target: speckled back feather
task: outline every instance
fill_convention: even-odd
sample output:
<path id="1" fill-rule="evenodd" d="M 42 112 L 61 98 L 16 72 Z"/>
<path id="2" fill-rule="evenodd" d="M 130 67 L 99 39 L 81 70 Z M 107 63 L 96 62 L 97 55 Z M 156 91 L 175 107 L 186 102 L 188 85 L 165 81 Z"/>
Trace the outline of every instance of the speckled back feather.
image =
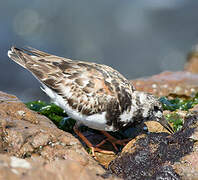
<path id="1" fill-rule="evenodd" d="M 128 109 L 128 112 L 131 108 L 131 95 L 135 88 L 117 71 L 108 66 L 94 63 L 89 63 L 82 61 L 75 61 L 68 59 L 48 54 L 38 50 L 30 48 L 31 49 L 19 49 L 12 47 L 10 55 L 13 60 L 27 69 L 31 72 L 44 84 L 63 97 L 68 103 L 72 108 L 77 110 L 83 114 L 90 115 L 107 111 L 106 117 L 110 126 L 113 122 L 115 126 L 119 126 L 117 119 L 120 115 L 122 113 Z"/>

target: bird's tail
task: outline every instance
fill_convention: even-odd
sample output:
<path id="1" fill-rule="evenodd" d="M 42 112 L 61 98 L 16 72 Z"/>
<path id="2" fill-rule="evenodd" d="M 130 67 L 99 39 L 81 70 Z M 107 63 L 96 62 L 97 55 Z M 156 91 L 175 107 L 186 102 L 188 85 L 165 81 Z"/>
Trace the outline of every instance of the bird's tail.
<path id="1" fill-rule="evenodd" d="M 26 61 L 26 60 L 23 55 L 22 52 L 22 50 L 14 47 L 15 46 L 11 47 L 11 48 L 8 52 L 8 57 L 17 63 L 25 68 L 27 67 L 25 67 Z"/>
<path id="2" fill-rule="evenodd" d="M 13 46 L 12 46 L 10 50 L 8 52 L 8 57 L 17 63 L 25 68 L 26 68 L 26 64 L 28 60 L 33 59 L 37 57 L 43 57 L 50 56 L 50 54 L 34 49 L 30 47 L 29 47 L 26 49 L 21 48 L 17 48 Z"/>

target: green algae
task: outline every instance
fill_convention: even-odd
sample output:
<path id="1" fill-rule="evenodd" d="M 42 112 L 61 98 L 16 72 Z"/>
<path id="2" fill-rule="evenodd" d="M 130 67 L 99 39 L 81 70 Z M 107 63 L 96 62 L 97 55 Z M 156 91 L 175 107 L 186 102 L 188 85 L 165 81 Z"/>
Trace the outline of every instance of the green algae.
<path id="1" fill-rule="evenodd" d="M 47 117 L 54 122 L 59 129 L 72 133 L 73 133 L 73 126 L 75 125 L 75 121 L 66 114 L 63 109 L 56 105 L 52 103 L 48 103 L 38 100 L 40 101 L 33 101 L 26 103 L 25 103 L 28 108 L 41 114 Z"/>
<path id="2" fill-rule="evenodd" d="M 174 112 L 169 114 L 168 114 L 165 116 L 168 121 L 173 124 L 173 127 L 174 131 L 177 131 L 181 129 L 183 125 L 183 120 L 179 114 L 178 115 L 177 110 L 188 111 L 193 108 L 197 103 L 198 105 L 198 93 L 195 94 L 195 95 L 191 97 L 185 96 L 182 97 L 175 95 L 175 97 L 170 99 L 167 97 L 163 97 L 159 98 L 159 101 L 162 103 L 163 107 L 164 110 L 168 110 Z"/>
<path id="3" fill-rule="evenodd" d="M 182 110 L 187 111 L 192 108 L 197 104 L 198 104 L 198 93 L 196 94 L 192 97 L 180 98 L 179 96 L 172 99 L 168 99 L 167 97 L 163 97 L 159 98 L 159 101 L 162 103 L 163 107 L 164 110 L 175 111 L 178 109 L 178 110 Z"/>
<path id="4" fill-rule="evenodd" d="M 183 124 L 183 118 L 176 112 L 173 113 L 165 115 L 165 117 L 167 120 L 169 122 L 173 124 L 173 129 L 175 132 L 180 130 L 182 128 Z"/>

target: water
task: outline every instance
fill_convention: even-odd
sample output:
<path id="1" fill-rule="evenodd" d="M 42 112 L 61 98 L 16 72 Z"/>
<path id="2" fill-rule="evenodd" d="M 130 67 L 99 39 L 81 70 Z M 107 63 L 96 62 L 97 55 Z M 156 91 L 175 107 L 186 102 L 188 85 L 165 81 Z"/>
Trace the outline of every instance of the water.
<path id="1" fill-rule="evenodd" d="M 186 54 L 197 42 L 198 23 L 197 22 L 197 9 L 198 1 L 188 0 L 153 0 L 149 1 L 143 0 L 128 0 L 122 1 L 108 0 L 102 0 L 98 1 L 88 0 L 81 1 L 65 0 L 52 1 L 48 0 L 35 0 L 30 3 L 25 0 L 16 1 L 8 0 L 6 1 L 0 0 L 0 74 L 1 90 L 6 92 L 15 94 L 24 101 L 41 99 L 46 101 L 46 97 L 39 88 L 39 84 L 32 75 L 16 64 L 8 59 L 7 52 L 11 45 L 16 45 L 20 47 L 31 46 L 60 56 L 106 64 L 118 70 L 129 79 L 155 74 L 165 70 L 178 70 L 182 69 L 186 58 Z"/>

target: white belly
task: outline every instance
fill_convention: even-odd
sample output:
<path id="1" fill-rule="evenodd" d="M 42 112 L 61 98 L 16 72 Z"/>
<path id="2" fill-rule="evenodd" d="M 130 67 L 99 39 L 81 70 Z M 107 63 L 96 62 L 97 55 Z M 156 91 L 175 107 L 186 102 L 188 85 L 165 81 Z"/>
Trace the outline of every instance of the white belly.
<path id="1" fill-rule="evenodd" d="M 114 131 L 114 130 L 113 126 L 109 126 L 106 124 L 107 122 L 105 115 L 106 115 L 106 112 L 99 113 L 87 116 L 80 113 L 76 110 L 72 109 L 64 99 L 59 95 L 46 86 L 44 85 L 43 84 L 44 89 L 42 89 L 52 100 L 54 103 L 60 107 L 65 110 L 65 111 L 68 115 L 70 117 L 77 121 L 79 122 L 77 123 L 81 123 L 93 129 L 108 131 Z"/>

